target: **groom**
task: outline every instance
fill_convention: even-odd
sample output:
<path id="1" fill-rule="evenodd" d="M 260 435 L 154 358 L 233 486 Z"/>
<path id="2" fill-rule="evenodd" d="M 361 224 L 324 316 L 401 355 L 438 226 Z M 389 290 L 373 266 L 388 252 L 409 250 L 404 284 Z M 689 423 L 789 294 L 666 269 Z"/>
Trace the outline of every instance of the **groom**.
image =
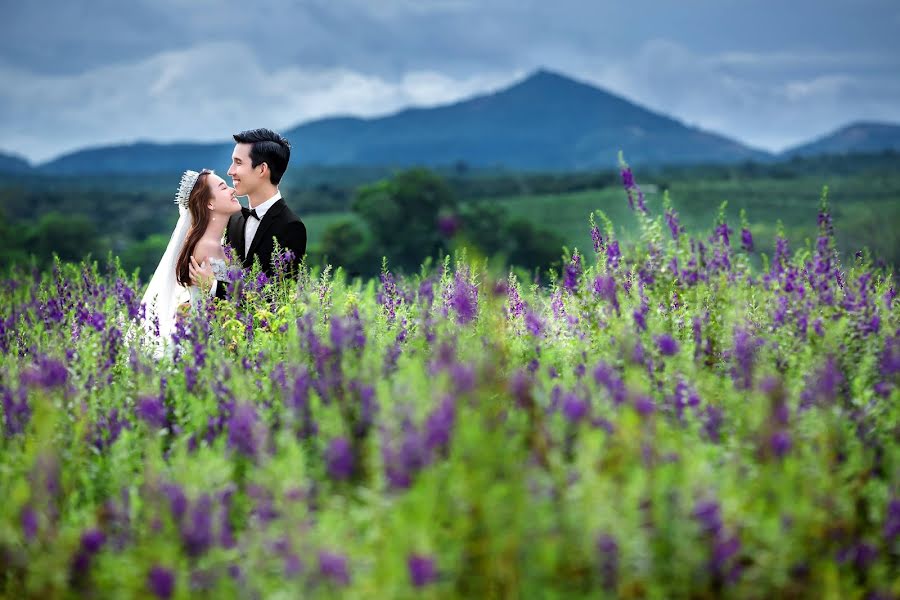
<path id="1" fill-rule="evenodd" d="M 273 253 L 276 240 L 282 251 L 289 250 L 294 254 L 292 262 L 286 266 L 286 272 L 295 276 L 297 266 L 306 253 L 307 235 L 305 225 L 288 207 L 277 187 L 289 163 L 291 146 L 286 138 L 268 129 L 253 129 L 233 135 L 236 144 L 232 156 L 232 163 L 227 173 L 232 179 L 237 196 L 249 196 L 249 205 L 230 217 L 225 234 L 225 240 L 239 255 L 244 268 L 249 269 L 258 257 L 263 272 L 270 278 L 274 277 Z M 198 265 L 192 256 L 190 272 L 192 279 L 213 278 L 210 265 Z M 227 282 L 213 281 L 215 297 L 226 298 Z"/>

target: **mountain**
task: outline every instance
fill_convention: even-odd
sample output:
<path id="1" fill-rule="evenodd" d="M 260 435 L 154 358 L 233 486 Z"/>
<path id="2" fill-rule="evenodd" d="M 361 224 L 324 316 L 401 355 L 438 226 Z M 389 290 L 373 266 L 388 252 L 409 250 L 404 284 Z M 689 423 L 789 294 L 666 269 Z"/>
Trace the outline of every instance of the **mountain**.
<path id="1" fill-rule="evenodd" d="M 888 150 L 900 150 L 900 125 L 870 122 L 855 122 L 847 125 L 814 141 L 791 148 L 781 154 L 786 157 L 801 156 L 813 156 L 827 154 L 873 153 Z"/>
<path id="2" fill-rule="evenodd" d="M 214 144 L 180 143 L 166 144 L 143 142 L 126 145 L 101 147 L 81 150 L 62 156 L 38 167 L 41 172 L 63 175 L 114 174 L 120 173 L 135 174 L 165 173 L 170 172 L 175 173 L 188 169 L 213 168 L 224 173 L 230 163 L 233 144 Z"/>
<path id="3" fill-rule="evenodd" d="M 311 121 L 283 132 L 294 144 L 293 164 L 375 166 L 450 165 L 461 161 L 473 166 L 496 166 L 533 170 L 568 170 L 615 166 L 618 151 L 623 150 L 628 161 L 634 165 L 765 160 L 771 156 L 728 138 L 688 126 L 667 116 L 647 110 L 609 92 L 543 69 L 504 90 L 433 108 L 411 108 L 380 118 L 335 117 Z M 77 174 L 175 172 L 186 168 L 206 165 L 222 169 L 229 161 L 232 144 L 163 144 L 139 143 L 125 146 L 111 146 L 73 152 L 40 166 L 44 172 Z"/>
<path id="4" fill-rule="evenodd" d="M 0 152 L 0 173 L 7 174 L 17 174 L 28 173 L 32 171 L 32 167 L 27 160 L 17 155 Z"/>
<path id="5" fill-rule="evenodd" d="M 513 168 L 544 170 L 565 170 L 614 165 L 619 149 L 633 164 L 704 162 L 731 162 L 749 159 L 766 159 L 770 156 L 724 137 L 687 126 L 669 117 L 647 110 L 611 93 L 552 72 L 541 70 L 522 81 L 498 92 L 434 108 L 408 109 L 386 117 L 370 119 L 336 118 L 311 122 L 290 130 L 285 134 L 298 145 L 303 161 L 330 164 L 410 164 L 445 165 L 460 161 L 479 166 L 500 165 Z"/>

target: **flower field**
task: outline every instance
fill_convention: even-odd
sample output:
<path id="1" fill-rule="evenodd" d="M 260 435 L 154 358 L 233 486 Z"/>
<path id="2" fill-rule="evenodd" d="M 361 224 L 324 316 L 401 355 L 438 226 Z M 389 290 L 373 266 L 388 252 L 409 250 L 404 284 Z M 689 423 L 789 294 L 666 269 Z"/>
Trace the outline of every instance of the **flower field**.
<path id="1" fill-rule="evenodd" d="M 780 237 L 760 268 L 753 266 L 751 227 L 711 216 L 711 237 L 685 232 L 669 199 L 651 211 L 627 167 L 623 170 L 624 195 L 641 227 L 641 244 L 625 248 L 601 213 L 590 218 L 593 247 L 576 252 L 548 286 L 494 271 L 464 251 L 415 276 L 394 275 L 387 264 L 380 280 L 347 281 L 339 271 L 304 267 L 297 280 L 234 272 L 233 299 L 186 314 L 169 343 L 148 340 L 141 327 L 140 284 L 113 266 L 59 264 L 44 274 L 17 268 L 0 285 L 0 497 L 0 595 L 12 598 L 334 598 L 889 598 L 900 596 L 900 321 L 895 282 L 863 254 L 842 263 L 836 252 L 827 202 L 818 215 L 820 236 L 810 247 L 792 249 Z"/>

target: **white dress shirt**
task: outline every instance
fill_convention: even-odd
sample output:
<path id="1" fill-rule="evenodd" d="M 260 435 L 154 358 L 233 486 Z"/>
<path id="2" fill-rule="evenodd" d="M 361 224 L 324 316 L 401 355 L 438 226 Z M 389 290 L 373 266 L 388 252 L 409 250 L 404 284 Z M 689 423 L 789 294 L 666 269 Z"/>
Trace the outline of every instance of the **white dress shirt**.
<path id="1" fill-rule="evenodd" d="M 255 210 L 259 218 L 258 220 L 249 215 L 245 222 L 245 239 L 244 252 L 247 253 L 251 247 L 254 237 L 265 214 L 276 202 L 282 198 L 280 191 L 276 191 L 276 194 L 256 207 Z"/>
<path id="2" fill-rule="evenodd" d="M 245 225 L 245 239 L 244 252 L 246 253 L 250 248 L 261 221 L 265 214 L 276 202 L 282 198 L 279 189 L 276 194 L 255 208 L 259 221 L 251 216 L 246 218 Z M 217 287 L 218 281 L 214 277 L 210 291 L 210 295 L 214 298 Z"/>

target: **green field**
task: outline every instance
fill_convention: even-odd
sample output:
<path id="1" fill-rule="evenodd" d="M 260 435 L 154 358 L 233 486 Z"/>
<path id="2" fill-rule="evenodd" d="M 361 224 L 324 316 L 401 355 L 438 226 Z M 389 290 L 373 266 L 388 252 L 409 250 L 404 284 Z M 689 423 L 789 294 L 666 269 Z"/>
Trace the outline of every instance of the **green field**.
<path id="1" fill-rule="evenodd" d="M 661 215 L 662 194 L 665 189 L 684 226 L 702 236 L 711 231 L 721 204 L 726 201 L 729 227 L 740 230 L 739 212 L 744 209 L 756 242 L 757 255 L 771 252 L 777 221 L 781 221 L 793 248 L 802 248 L 815 239 L 815 216 L 823 187 L 828 185 L 838 248 L 846 258 L 867 246 L 875 259 L 897 267 L 900 263 L 900 159 L 891 155 L 862 155 L 854 157 L 828 157 L 768 165 L 743 165 L 635 170 L 636 181 L 645 192 L 652 215 Z M 128 271 L 139 268 L 144 275 L 155 266 L 178 216 L 171 206 L 172 184 L 178 175 L 89 177 L 35 175 L 18 176 L 0 176 L 0 267 L 25 262 L 31 254 L 45 267 L 54 253 L 64 260 L 79 260 L 84 256 L 104 257 L 111 251 Z M 504 172 L 458 175 L 436 172 L 447 184 L 456 203 L 501 206 L 509 220 L 521 218 L 559 238 L 559 244 L 586 250 L 591 246 L 588 217 L 599 208 L 612 220 L 618 237 L 627 243 L 634 235 L 637 220 L 630 211 L 617 172 L 536 174 Z M 282 187 L 286 198 L 307 225 L 311 262 L 321 263 L 325 233 L 332 224 L 350 217 L 365 228 L 365 223 L 350 211 L 353 201 L 368 178 L 391 175 L 350 170 L 333 172 L 301 171 Z M 395 235 L 402 237 L 416 228 L 399 227 Z M 418 227 L 434 228 L 432 222 Z"/>
<path id="2" fill-rule="evenodd" d="M 783 222 L 786 235 L 794 248 L 803 247 L 807 240 L 814 244 L 816 232 L 816 211 L 826 184 L 839 248 L 846 256 L 867 247 L 876 258 L 895 265 L 900 264 L 900 174 L 893 176 L 866 177 L 860 176 L 807 177 L 790 180 L 763 178 L 734 181 L 709 180 L 673 181 L 668 186 L 670 199 L 683 224 L 691 231 L 711 231 L 721 203 L 727 201 L 726 215 L 733 228 L 739 225 L 740 210 L 745 211 L 759 251 L 771 254 L 777 221 Z M 637 222 L 628 206 L 624 191 L 619 186 L 601 189 L 559 194 L 521 195 L 469 200 L 473 202 L 494 203 L 506 209 L 512 217 L 520 217 L 559 234 L 570 248 L 591 249 L 591 240 L 588 219 L 592 211 L 602 210 L 615 225 L 617 234 L 625 241 L 633 240 Z M 303 215 L 308 228 L 310 249 L 318 249 L 325 230 L 331 223 L 354 216 L 350 211 Z M 647 184 L 647 202 L 652 214 L 661 214 L 663 189 Z"/>

